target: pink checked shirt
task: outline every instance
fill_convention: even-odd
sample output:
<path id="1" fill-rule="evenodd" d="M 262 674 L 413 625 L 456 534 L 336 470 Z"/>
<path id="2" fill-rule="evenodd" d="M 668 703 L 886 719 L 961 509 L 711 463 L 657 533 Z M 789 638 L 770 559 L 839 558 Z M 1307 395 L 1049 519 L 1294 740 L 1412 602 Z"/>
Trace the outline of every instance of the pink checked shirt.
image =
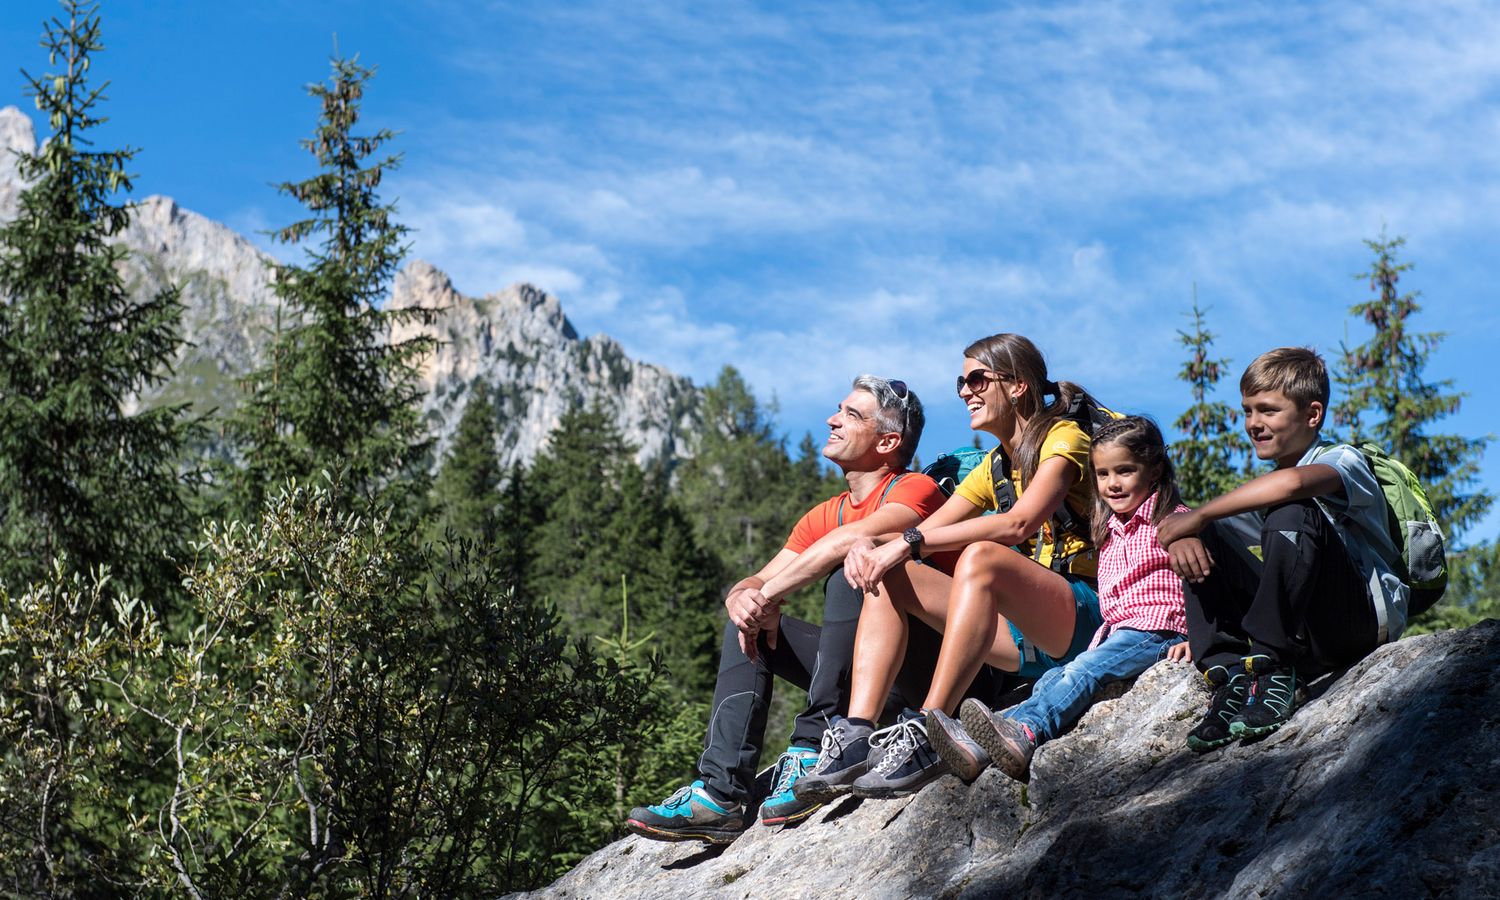
<path id="1" fill-rule="evenodd" d="M 1186 634 L 1182 580 L 1170 569 L 1170 556 L 1157 542 L 1157 529 L 1150 523 L 1158 496 L 1152 493 L 1127 521 L 1112 514 L 1107 523 L 1109 536 L 1099 552 L 1098 573 L 1100 611 L 1104 623 L 1096 633 L 1090 647 L 1097 646 L 1112 628 L 1127 627 L 1144 631 L 1173 631 Z M 1179 505 L 1175 512 L 1187 511 L 1187 507 Z"/>

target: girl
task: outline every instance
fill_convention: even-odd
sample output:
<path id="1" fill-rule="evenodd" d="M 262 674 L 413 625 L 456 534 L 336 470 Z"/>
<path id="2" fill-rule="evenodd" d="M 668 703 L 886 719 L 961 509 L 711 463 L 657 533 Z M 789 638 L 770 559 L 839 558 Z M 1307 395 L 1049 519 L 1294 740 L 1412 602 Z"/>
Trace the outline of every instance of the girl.
<path id="1" fill-rule="evenodd" d="M 848 718 L 835 717 L 825 731 L 818 763 L 796 784 L 796 795 L 825 801 L 851 789 L 861 797 L 890 797 L 911 793 L 950 769 L 927 742 L 925 714 L 907 710 L 893 727 L 875 733 L 874 724 L 901 669 L 932 673 L 923 710 L 952 713 L 966 691 L 993 699 L 1006 672 L 1033 678 L 1084 651 L 1100 622 L 1093 578 L 1095 566 L 1087 521 L 1093 502 L 1091 484 L 1085 479 L 1090 437 L 1076 417 L 1087 395 L 1077 384 L 1050 381 L 1041 352 L 1023 336 L 999 333 L 969 345 L 956 389 L 969 410 L 971 427 L 999 438 L 1000 446 L 964 480 L 941 508 L 904 535 L 857 541 L 845 559 L 845 578 L 866 593 L 856 637 Z M 944 634 L 935 659 L 910 640 L 912 616 Z M 915 561 L 933 554 L 959 557 L 951 575 Z"/>
<path id="2" fill-rule="evenodd" d="M 1067 664 L 1049 671 L 1038 680 L 1031 697 L 1002 715 L 993 713 L 978 699 L 965 700 L 961 709 L 962 725 L 945 716 L 934 716 L 928 726 L 934 748 L 958 770 L 976 776 L 984 764 L 968 739 L 970 735 L 1009 776 L 1024 781 L 1037 746 L 1069 729 L 1086 711 L 1096 690 L 1106 683 L 1134 678 L 1161 659 L 1189 660 L 1182 581 L 1172 570 L 1168 553 L 1157 542 L 1157 525 L 1169 514 L 1188 509 L 1182 505 L 1162 435 L 1150 418 L 1132 416 L 1101 426 L 1094 434 L 1090 460 L 1097 495 L 1093 517 L 1093 540 L 1100 549 L 1098 573 L 1100 606 L 1104 621 L 1089 649 Z"/>

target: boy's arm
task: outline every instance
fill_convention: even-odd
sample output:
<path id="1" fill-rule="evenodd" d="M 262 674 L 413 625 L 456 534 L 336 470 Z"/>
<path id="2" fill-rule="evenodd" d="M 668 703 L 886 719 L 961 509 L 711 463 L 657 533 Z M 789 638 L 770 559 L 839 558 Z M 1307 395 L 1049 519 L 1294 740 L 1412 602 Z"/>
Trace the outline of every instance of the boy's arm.
<path id="1" fill-rule="evenodd" d="M 1333 466 L 1315 463 L 1277 470 L 1258 477 L 1194 510 L 1174 514 L 1164 519 L 1158 527 L 1158 541 L 1164 548 L 1183 538 L 1195 536 L 1210 522 L 1247 512 L 1298 500 L 1344 494 L 1343 479 Z"/>

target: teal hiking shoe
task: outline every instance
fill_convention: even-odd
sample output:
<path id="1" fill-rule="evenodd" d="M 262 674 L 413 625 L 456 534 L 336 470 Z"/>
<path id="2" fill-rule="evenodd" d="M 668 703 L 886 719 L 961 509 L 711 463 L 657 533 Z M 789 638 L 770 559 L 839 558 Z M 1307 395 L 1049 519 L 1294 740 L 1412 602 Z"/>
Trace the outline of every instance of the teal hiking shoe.
<path id="1" fill-rule="evenodd" d="M 1208 668 L 1202 675 L 1213 692 L 1208 709 L 1202 720 L 1189 733 L 1186 740 L 1187 746 L 1195 752 L 1206 752 L 1233 742 L 1238 736 L 1232 729 L 1232 724 L 1244 707 L 1248 695 L 1249 679 L 1243 671 L 1230 671 L 1227 667 L 1221 665 Z"/>
<path id="2" fill-rule="evenodd" d="M 1270 657 L 1261 654 L 1244 658 L 1245 671 L 1249 681 L 1249 688 L 1244 707 L 1230 724 L 1231 733 L 1237 738 L 1250 738 L 1263 736 L 1275 731 L 1288 721 L 1295 707 L 1296 675 L 1294 668 L 1282 665 Z"/>
<path id="3" fill-rule="evenodd" d="M 786 825 L 802 820 L 824 805 L 816 800 L 796 797 L 794 790 L 796 783 L 814 767 L 820 752 L 815 748 L 789 747 L 778 759 L 775 768 L 775 779 L 772 793 L 762 802 L 759 813 L 761 822 L 768 826 Z"/>
<path id="4" fill-rule="evenodd" d="M 679 789 L 659 805 L 632 809 L 625 824 L 631 832 L 649 839 L 667 841 L 698 840 L 713 844 L 729 844 L 744 831 L 746 826 L 742 804 L 725 804 L 715 800 L 707 791 L 703 781 L 699 780 Z"/>

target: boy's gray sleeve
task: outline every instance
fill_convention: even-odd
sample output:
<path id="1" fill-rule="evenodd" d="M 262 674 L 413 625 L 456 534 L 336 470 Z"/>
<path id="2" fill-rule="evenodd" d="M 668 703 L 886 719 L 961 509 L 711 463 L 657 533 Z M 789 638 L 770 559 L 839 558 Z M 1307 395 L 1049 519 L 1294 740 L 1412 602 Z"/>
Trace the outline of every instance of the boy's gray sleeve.
<path id="1" fill-rule="evenodd" d="M 1355 516 L 1384 502 L 1383 494 L 1367 461 L 1359 451 L 1348 445 L 1340 444 L 1329 448 L 1314 459 L 1313 463 L 1331 466 L 1339 473 L 1344 490 L 1344 496 L 1325 496 L 1318 499 L 1338 513 L 1348 516 Z"/>

